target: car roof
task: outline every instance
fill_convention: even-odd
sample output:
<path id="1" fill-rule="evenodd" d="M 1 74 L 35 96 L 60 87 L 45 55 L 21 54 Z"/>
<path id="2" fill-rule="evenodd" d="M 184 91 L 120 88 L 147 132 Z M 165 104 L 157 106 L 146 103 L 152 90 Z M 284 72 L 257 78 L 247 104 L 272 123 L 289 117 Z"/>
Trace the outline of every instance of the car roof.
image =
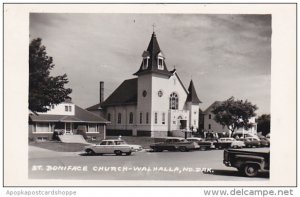
<path id="1" fill-rule="evenodd" d="M 195 137 L 191 137 L 186 139 L 196 139 L 200 140 L 204 138 Z"/>
<path id="2" fill-rule="evenodd" d="M 109 139 L 105 140 L 101 140 L 104 141 L 123 141 L 125 140 L 115 139 Z"/>

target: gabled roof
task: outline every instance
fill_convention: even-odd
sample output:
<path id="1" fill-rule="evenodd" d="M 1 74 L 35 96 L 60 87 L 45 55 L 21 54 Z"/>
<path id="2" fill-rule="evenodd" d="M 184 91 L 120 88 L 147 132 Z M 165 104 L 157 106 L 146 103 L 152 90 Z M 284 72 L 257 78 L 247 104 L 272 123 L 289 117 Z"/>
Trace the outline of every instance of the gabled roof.
<path id="1" fill-rule="evenodd" d="M 76 105 L 75 106 L 75 115 L 60 115 L 40 114 L 29 114 L 29 117 L 31 121 L 36 122 L 73 122 L 92 123 L 110 123 L 107 120 L 82 108 Z"/>
<path id="2" fill-rule="evenodd" d="M 203 114 L 205 114 L 209 113 L 211 109 L 217 105 L 221 104 L 223 102 L 219 101 L 216 101 L 210 105 L 206 110 L 204 110 Z"/>
<path id="3" fill-rule="evenodd" d="M 150 73 L 156 73 L 166 75 L 170 77 L 173 74 L 169 72 L 166 66 L 165 61 L 163 61 L 163 68 L 162 70 L 158 69 L 157 55 L 162 52 L 159 46 L 156 36 L 155 32 L 153 32 L 150 42 L 146 51 L 144 51 L 143 56 L 145 55 L 149 55 L 150 57 L 148 61 L 148 67 L 145 69 L 143 69 L 143 61 L 141 64 L 140 69 L 133 75 L 137 75 L 137 76 Z"/>
<path id="4" fill-rule="evenodd" d="M 187 102 L 192 102 L 192 104 L 197 104 L 202 103 L 199 99 L 197 95 L 196 91 L 194 87 L 193 81 L 191 80 L 190 84 L 188 89 L 189 93 L 187 97 Z"/>
<path id="5" fill-rule="evenodd" d="M 101 107 L 101 103 L 97 103 L 99 104 L 96 104 L 87 108 L 86 109 L 86 110 L 90 111 L 94 111 L 97 110 L 95 111 L 100 110 L 103 109 Z"/>
<path id="6" fill-rule="evenodd" d="M 138 79 L 136 78 L 132 78 L 134 79 L 129 79 L 124 81 L 101 105 L 101 107 L 111 106 L 118 105 L 126 105 L 137 104 L 137 87 Z M 96 107 L 98 106 L 96 105 L 95 105 Z"/>

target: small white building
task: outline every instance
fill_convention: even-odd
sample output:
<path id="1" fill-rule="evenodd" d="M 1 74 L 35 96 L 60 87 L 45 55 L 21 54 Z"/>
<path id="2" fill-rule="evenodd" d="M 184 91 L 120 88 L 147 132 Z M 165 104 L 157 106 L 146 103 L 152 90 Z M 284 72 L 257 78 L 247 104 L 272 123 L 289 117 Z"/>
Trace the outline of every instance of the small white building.
<path id="1" fill-rule="evenodd" d="M 188 89 L 185 88 L 175 69 L 168 71 L 166 64 L 166 57 L 159 46 L 155 33 L 153 32 L 150 42 L 146 51 L 142 52 L 141 64 L 137 72 L 133 73 L 137 77 L 123 81 L 119 87 L 102 103 L 103 98 L 100 94 L 100 103 L 86 109 L 97 114 L 102 113 L 107 120 L 111 122 L 107 129 L 107 135 L 128 135 L 139 136 L 166 137 L 169 133 L 187 130 L 198 130 L 199 105 L 201 102 L 196 93 L 193 82 L 191 81 Z"/>
<path id="2" fill-rule="evenodd" d="M 211 133 L 221 133 L 225 134 L 230 132 L 228 128 L 223 126 L 215 121 L 214 118 L 215 115 L 212 112 L 213 109 L 216 105 L 221 103 L 220 101 L 216 101 L 208 107 L 203 113 L 204 117 L 204 130 Z M 247 130 L 243 128 L 236 130 L 234 134 L 240 134 L 238 135 L 249 134 L 250 136 L 254 135 L 257 135 L 257 124 L 255 121 L 255 117 L 253 117 L 248 121 L 254 125 L 253 127 Z"/>
<path id="3" fill-rule="evenodd" d="M 83 134 L 87 136 L 85 137 L 91 138 L 96 140 L 100 140 L 105 138 L 106 128 L 106 124 L 110 122 L 74 104 L 70 100 L 66 100 L 66 101 L 60 104 L 51 106 L 49 111 L 41 113 L 29 113 L 29 139 L 34 140 L 52 140 L 54 132 L 64 135 Z"/>

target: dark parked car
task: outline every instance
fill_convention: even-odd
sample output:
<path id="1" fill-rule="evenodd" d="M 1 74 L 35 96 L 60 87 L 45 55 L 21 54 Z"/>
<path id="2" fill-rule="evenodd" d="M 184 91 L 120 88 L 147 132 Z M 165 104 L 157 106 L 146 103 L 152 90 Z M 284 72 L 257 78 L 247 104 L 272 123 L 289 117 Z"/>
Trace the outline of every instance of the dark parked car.
<path id="1" fill-rule="evenodd" d="M 240 138 L 236 140 L 241 141 L 243 141 L 244 142 L 246 147 L 249 148 L 256 147 L 260 147 L 261 145 L 261 143 L 259 139 L 252 137 L 248 137 L 244 138 Z"/>
<path id="2" fill-rule="evenodd" d="M 268 149 L 257 149 L 256 151 L 252 151 L 251 149 L 246 150 L 242 150 L 228 149 L 229 150 L 224 150 L 224 157 L 223 162 L 226 166 L 230 167 L 234 167 L 238 169 L 239 172 L 246 176 L 251 177 L 257 176 L 257 175 L 260 171 L 263 172 L 269 172 L 270 160 L 270 150 Z"/>
<path id="3" fill-rule="evenodd" d="M 270 147 L 270 139 L 265 137 L 260 137 L 260 142 L 262 147 Z"/>
<path id="4" fill-rule="evenodd" d="M 177 137 L 168 137 L 170 138 L 166 138 L 164 142 L 157 143 L 153 144 L 150 145 L 150 148 L 152 148 L 154 152 L 161 152 L 165 150 L 171 151 L 175 151 L 180 150 L 178 151 L 184 152 L 195 149 L 199 148 L 199 146 L 198 144 L 194 142 L 190 142 L 183 138 Z"/>
<path id="5" fill-rule="evenodd" d="M 199 149 L 202 150 L 206 150 L 215 148 L 214 144 L 212 144 L 214 143 L 210 141 L 206 141 L 206 140 L 202 138 L 193 137 L 191 138 L 187 138 L 187 140 L 191 142 L 195 142 L 200 146 Z"/>

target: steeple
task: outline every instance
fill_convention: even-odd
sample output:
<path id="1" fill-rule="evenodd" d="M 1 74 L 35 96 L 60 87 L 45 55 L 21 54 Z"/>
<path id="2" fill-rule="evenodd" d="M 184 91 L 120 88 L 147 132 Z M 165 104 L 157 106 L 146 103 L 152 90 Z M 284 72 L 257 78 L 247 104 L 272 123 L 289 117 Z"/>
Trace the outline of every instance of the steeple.
<path id="1" fill-rule="evenodd" d="M 141 65 L 139 69 L 134 75 L 141 75 L 151 73 L 156 73 L 166 75 L 170 77 L 173 74 L 168 71 L 168 70 L 165 63 L 165 59 L 164 55 L 159 46 L 155 32 L 153 31 L 149 44 L 146 51 L 143 52 L 142 57 L 143 59 Z"/>
<path id="2" fill-rule="evenodd" d="M 196 91 L 194 87 L 193 81 L 191 80 L 190 84 L 188 89 L 189 93 L 187 97 L 187 102 L 192 102 L 192 104 L 197 104 L 202 103 L 199 99 L 197 95 Z"/>

